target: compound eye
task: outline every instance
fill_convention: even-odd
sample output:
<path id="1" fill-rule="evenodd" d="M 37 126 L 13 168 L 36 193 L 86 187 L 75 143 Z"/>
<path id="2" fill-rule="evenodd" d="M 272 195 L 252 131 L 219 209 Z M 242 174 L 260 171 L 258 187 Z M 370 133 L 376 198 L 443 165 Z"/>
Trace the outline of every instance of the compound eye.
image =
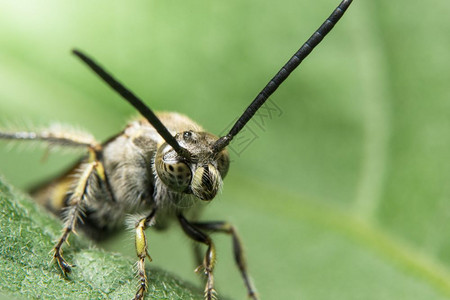
<path id="1" fill-rule="evenodd" d="M 228 171 L 230 162 L 228 151 L 225 149 L 218 154 L 217 161 L 217 168 L 222 178 L 224 178 L 226 175 Z"/>
<path id="2" fill-rule="evenodd" d="M 165 184 L 170 188 L 175 191 L 181 192 L 185 190 L 189 187 L 191 180 L 192 176 L 191 171 L 188 165 L 183 162 L 171 163 L 164 162 L 161 158 L 156 164 L 156 170 L 159 177 L 163 182 Z"/>

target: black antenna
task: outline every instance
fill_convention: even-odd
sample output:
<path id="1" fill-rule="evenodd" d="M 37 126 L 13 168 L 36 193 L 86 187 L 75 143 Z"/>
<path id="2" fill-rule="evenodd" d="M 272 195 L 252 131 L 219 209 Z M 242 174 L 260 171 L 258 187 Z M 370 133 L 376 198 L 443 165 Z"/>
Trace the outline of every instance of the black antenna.
<path id="1" fill-rule="evenodd" d="M 213 148 L 216 153 L 220 151 L 228 145 L 231 141 L 242 129 L 253 116 L 256 112 L 286 79 L 301 63 L 333 28 L 343 15 L 352 2 L 352 0 L 343 0 L 339 5 L 325 21 L 301 47 L 278 72 L 261 91 L 236 122 L 227 135 L 222 137 L 215 142 Z"/>
<path id="2" fill-rule="evenodd" d="M 136 96 L 128 89 L 109 74 L 101 67 L 91 59 L 80 51 L 75 49 L 71 51 L 85 63 L 100 77 L 112 88 L 141 113 L 152 125 L 163 139 L 180 155 L 186 158 L 190 158 L 190 153 L 184 148 L 180 146 L 176 140 L 148 106 L 147 106 Z"/>

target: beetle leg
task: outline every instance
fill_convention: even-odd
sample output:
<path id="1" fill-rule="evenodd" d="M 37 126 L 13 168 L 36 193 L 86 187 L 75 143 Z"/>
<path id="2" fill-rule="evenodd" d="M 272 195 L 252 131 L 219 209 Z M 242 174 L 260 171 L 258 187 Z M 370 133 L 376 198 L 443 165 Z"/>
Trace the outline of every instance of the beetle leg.
<path id="1" fill-rule="evenodd" d="M 248 296 L 250 299 L 257 300 L 258 298 L 256 291 L 247 272 L 247 266 L 241 240 L 239 236 L 235 227 L 227 222 L 217 221 L 219 222 L 200 222 L 192 223 L 193 226 L 200 229 L 215 232 L 220 232 L 228 234 L 232 236 L 234 258 L 236 263 L 243 278 L 246 287 L 248 292 Z"/>
<path id="2" fill-rule="evenodd" d="M 196 241 L 204 244 L 208 247 L 205 255 L 203 261 L 202 265 L 196 268 L 196 272 L 203 270 L 207 278 L 204 294 L 206 300 L 216 299 L 216 292 L 214 288 L 214 282 L 213 271 L 215 263 L 216 257 L 216 253 L 215 246 L 213 242 L 210 237 L 195 227 L 185 219 L 183 215 L 179 214 L 178 217 L 181 226 L 184 232 L 192 239 Z"/>
<path id="3" fill-rule="evenodd" d="M 17 141 L 20 140 L 39 141 L 48 143 L 49 146 L 83 147 L 95 149 L 101 148 L 100 144 L 92 137 L 89 134 L 76 132 L 78 133 L 67 130 L 63 130 L 59 128 L 50 127 L 41 131 L 23 131 L 9 132 L 0 130 L 0 139 L 9 140 L 13 140 Z"/>
<path id="4" fill-rule="evenodd" d="M 71 231 L 73 233 L 78 220 L 81 219 L 87 199 L 89 180 L 91 176 L 97 169 L 99 164 L 96 160 L 87 164 L 82 172 L 77 184 L 68 201 L 68 206 L 66 207 L 64 212 L 65 216 L 65 223 L 62 235 L 53 249 L 53 256 L 56 260 L 64 275 L 71 272 L 72 265 L 71 265 L 62 257 L 62 246 L 65 241 L 66 243 Z"/>
<path id="5" fill-rule="evenodd" d="M 154 222 L 156 211 L 156 209 L 153 209 L 150 214 L 146 217 L 139 220 L 136 225 L 135 230 L 135 241 L 136 253 L 138 257 L 137 270 L 139 278 L 139 287 L 134 298 L 135 300 L 139 300 L 144 298 L 144 294 L 148 287 L 146 274 L 145 269 L 145 259 L 147 256 L 151 262 L 151 258 L 147 250 L 147 243 L 145 233 L 145 229 L 149 227 Z"/>

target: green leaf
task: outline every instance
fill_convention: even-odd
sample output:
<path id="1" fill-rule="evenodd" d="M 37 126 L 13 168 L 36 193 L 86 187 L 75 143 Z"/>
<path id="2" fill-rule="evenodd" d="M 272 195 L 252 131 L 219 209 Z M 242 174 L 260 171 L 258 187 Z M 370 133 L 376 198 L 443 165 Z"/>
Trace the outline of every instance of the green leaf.
<path id="1" fill-rule="evenodd" d="M 0 291 L 17 297 L 53 299 L 131 299 L 136 291 L 137 281 L 133 267 L 135 262 L 118 254 L 109 253 L 89 245 L 79 237 L 71 238 L 71 247 L 66 246 L 65 251 L 67 259 L 77 265 L 68 279 L 64 278 L 55 263 L 51 263 L 51 257 L 49 253 L 61 229 L 61 223 L 44 210 L 39 208 L 27 197 L 14 190 L 1 179 L 0 184 L 0 238 L 2 242 L 0 246 Z M 203 299 L 201 290 L 183 282 L 172 275 L 160 269 L 148 268 L 149 289 L 148 296 L 154 299 Z"/>
<path id="2" fill-rule="evenodd" d="M 354 1 L 343 19 L 270 99 L 280 109 L 270 116 L 249 122 L 244 152 L 230 151 L 233 160 L 221 194 L 204 209 L 203 220 L 228 220 L 237 226 L 244 243 L 250 273 L 262 299 L 374 299 L 449 299 L 450 278 L 450 96 L 449 92 L 450 72 L 450 1 L 377 0 L 373 1 Z M 135 112 L 69 53 L 73 46 L 85 50 L 156 110 L 177 111 L 187 115 L 218 135 L 240 114 L 265 84 L 338 4 L 335 0 L 158 1 L 154 0 L 120 1 L 76 1 L 42 0 L 38 1 L 3 1 L 0 13 L 0 123 L 42 126 L 54 121 L 81 126 L 102 141 L 120 132 Z M 52 153 L 44 165 L 41 161 L 45 150 L 19 151 L 20 146 L 10 151 L 0 143 L 0 171 L 15 187 L 24 188 L 59 174 L 78 158 L 77 154 Z M 174 225 L 171 231 L 159 233 L 149 230 L 152 264 L 197 284 L 190 250 L 190 240 Z M 220 295 L 229 295 L 233 299 L 244 299 L 246 292 L 232 256 L 229 236 L 213 236 L 218 252 L 215 281 Z M 135 255 L 130 235 L 123 232 L 108 244 L 96 245 L 109 251 L 119 251 L 132 262 Z M 75 259 L 78 252 L 70 250 L 67 255 Z"/>

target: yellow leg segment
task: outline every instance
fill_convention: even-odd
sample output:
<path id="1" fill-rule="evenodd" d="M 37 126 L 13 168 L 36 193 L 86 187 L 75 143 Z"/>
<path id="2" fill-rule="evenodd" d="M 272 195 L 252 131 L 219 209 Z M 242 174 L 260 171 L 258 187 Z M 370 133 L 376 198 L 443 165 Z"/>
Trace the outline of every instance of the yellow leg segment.
<path id="1" fill-rule="evenodd" d="M 148 288 L 146 272 L 145 271 L 145 259 L 147 256 L 151 262 L 152 260 L 147 250 L 147 243 L 145 233 L 145 229 L 150 226 L 153 222 L 156 214 L 156 208 L 147 217 L 142 219 L 137 222 L 135 230 L 135 241 L 136 253 L 138 258 L 137 267 L 137 271 L 139 279 L 139 287 L 137 292 L 134 298 L 136 300 L 144 299 L 144 295 Z"/>
<path id="2" fill-rule="evenodd" d="M 85 199 L 87 192 L 89 179 L 92 174 L 98 163 L 95 161 L 86 165 L 71 196 L 66 209 L 65 214 L 65 224 L 62 235 L 57 243 L 53 249 L 53 257 L 56 261 L 61 269 L 64 275 L 66 275 L 71 272 L 72 265 L 71 265 L 63 258 L 62 253 L 62 246 L 64 242 L 66 242 L 71 232 L 74 232 L 76 224 L 82 213 L 86 199 Z"/>

